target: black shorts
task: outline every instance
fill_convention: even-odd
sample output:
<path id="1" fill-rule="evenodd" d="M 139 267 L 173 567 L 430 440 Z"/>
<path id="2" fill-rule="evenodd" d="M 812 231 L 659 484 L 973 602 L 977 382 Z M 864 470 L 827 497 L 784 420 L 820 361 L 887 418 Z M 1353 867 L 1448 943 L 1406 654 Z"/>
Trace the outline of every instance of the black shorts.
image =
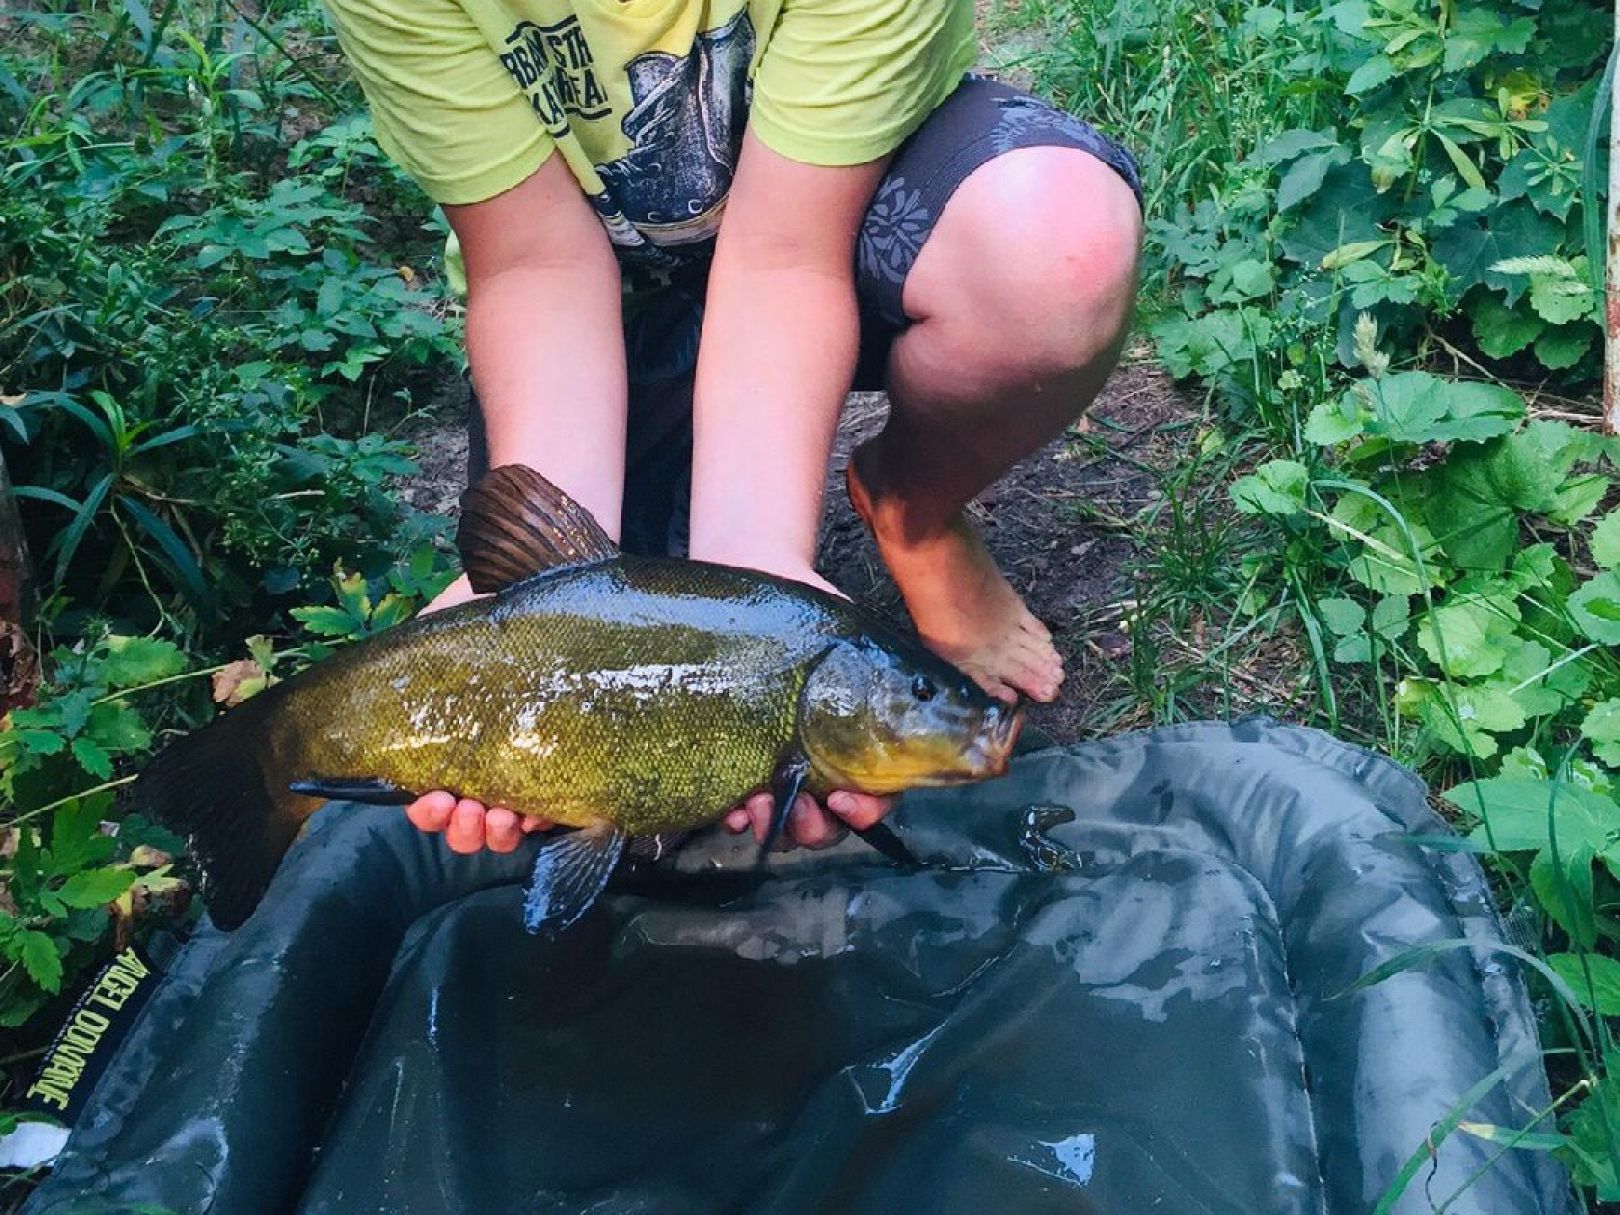
<path id="1" fill-rule="evenodd" d="M 910 322 L 901 306 L 906 279 L 952 193 L 977 168 L 1007 152 L 1030 147 L 1071 147 L 1088 152 L 1113 168 L 1142 200 L 1138 168 L 1129 151 L 1088 124 L 1038 98 L 993 79 L 971 74 L 897 151 L 868 208 L 857 239 L 856 282 L 861 319 L 860 353 L 853 386 L 857 391 L 882 389 L 891 344 Z M 641 300 L 625 326 L 629 379 L 629 427 L 622 541 L 628 551 L 655 554 L 684 552 L 691 452 L 691 398 L 707 276 L 705 271 Z M 474 482 L 488 469 L 481 420 L 477 406 L 472 410 L 469 476 Z"/>

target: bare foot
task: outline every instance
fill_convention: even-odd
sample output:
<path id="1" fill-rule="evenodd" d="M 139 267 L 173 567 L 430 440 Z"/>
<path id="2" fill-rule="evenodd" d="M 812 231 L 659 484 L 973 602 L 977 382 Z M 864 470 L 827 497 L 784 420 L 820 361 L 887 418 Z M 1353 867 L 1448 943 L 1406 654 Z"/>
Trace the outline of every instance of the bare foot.
<path id="1" fill-rule="evenodd" d="M 977 533 L 961 513 L 943 529 L 925 536 L 907 535 L 900 525 L 896 503 L 886 502 L 868 443 L 855 452 L 845 475 L 850 502 L 873 535 L 882 558 L 900 590 L 924 643 L 980 683 L 992 695 L 1011 700 L 1020 692 L 1038 701 L 1053 701 L 1065 673 L 1048 629 L 1031 613 L 997 567 Z"/>

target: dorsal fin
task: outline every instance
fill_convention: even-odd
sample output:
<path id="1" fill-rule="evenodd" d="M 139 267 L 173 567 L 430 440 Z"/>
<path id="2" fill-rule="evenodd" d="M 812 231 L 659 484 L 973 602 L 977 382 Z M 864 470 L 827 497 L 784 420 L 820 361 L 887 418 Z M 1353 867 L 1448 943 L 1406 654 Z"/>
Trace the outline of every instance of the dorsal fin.
<path id="1" fill-rule="evenodd" d="M 619 549 L 587 510 L 534 470 L 522 465 L 505 465 L 494 469 L 463 495 L 456 541 L 473 590 L 482 593 L 498 591 L 544 570 L 588 564 L 617 557 Z"/>

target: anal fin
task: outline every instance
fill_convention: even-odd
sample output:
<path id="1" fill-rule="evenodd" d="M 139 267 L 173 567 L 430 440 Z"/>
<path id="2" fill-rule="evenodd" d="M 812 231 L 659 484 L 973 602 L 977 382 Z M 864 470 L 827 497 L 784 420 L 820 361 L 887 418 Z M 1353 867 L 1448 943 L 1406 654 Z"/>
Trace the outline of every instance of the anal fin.
<path id="1" fill-rule="evenodd" d="M 620 830 L 606 824 L 570 832 L 547 842 L 538 852 L 523 900 L 524 927 L 532 934 L 554 936 L 574 924 L 594 903 L 600 895 L 625 851 L 626 837 Z"/>

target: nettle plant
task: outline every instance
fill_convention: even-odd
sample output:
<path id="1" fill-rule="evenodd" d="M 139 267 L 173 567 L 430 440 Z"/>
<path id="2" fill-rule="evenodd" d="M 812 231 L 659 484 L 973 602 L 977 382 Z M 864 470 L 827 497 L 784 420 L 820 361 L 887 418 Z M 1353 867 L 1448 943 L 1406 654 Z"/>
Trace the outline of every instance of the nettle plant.
<path id="1" fill-rule="evenodd" d="M 1171 371 L 1216 376 L 1266 347 L 1272 315 L 1297 315 L 1337 330 L 1339 358 L 1350 364 L 1354 318 L 1369 312 L 1401 350 L 1457 349 L 1537 373 L 1549 370 L 1577 376 L 1595 369 L 1600 352 L 1601 264 L 1599 233 L 1598 97 L 1612 13 L 1594 0 L 1493 0 L 1465 5 L 1425 0 L 1345 0 L 1301 21 L 1317 29 L 1316 49 L 1295 57 L 1285 70 L 1296 86 L 1334 99 L 1321 109 L 1336 125 L 1284 131 L 1232 171 L 1210 200 L 1155 226 L 1157 244 L 1182 281 L 1181 313 L 1161 325 L 1159 334 Z"/>

